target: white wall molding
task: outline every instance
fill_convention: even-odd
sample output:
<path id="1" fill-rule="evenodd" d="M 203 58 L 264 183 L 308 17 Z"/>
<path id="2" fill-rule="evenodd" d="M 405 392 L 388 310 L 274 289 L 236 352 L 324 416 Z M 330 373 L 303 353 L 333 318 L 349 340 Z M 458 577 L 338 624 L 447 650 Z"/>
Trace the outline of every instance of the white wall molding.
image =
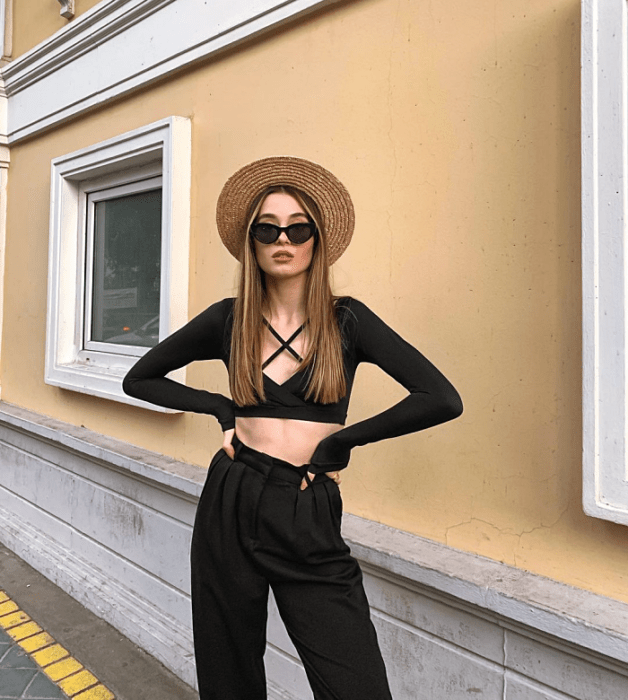
<path id="1" fill-rule="evenodd" d="M 8 10 L 7 0 L 0 0 L 0 60 L 5 56 L 6 42 L 7 16 Z"/>
<path id="2" fill-rule="evenodd" d="M 464 700 L 474 696 L 489 700 L 614 700 L 628 696 L 628 605 L 351 515 L 344 515 L 343 534 L 362 565 L 373 618 L 388 667 L 394 697 L 398 700 Z M 0 402 L 0 541 L 189 682 L 194 683 L 190 622 L 188 551 L 194 512 L 207 470 L 158 455 L 88 430 Z M 304 673 L 271 600 L 266 663 L 272 700 L 311 700 Z"/>
<path id="3" fill-rule="evenodd" d="M 331 4 L 338 0 L 235 0 L 203 3 L 196 0 L 111 0 L 101 2 L 46 40 L 5 67 L 3 73 L 10 102 L 9 123 L 9 141 L 14 142 L 62 122 L 95 106 L 155 81 L 182 67 L 203 59 L 239 42 L 320 7 Z"/>
<path id="4" fill-rule="evenodd" d="M 7 131 L 8 102 L 3 82 L 0 76 L 0 338 L 2 334 L 4 305 L 4 274 L 6 241 L 8 186 L 8 182 L 10 159 L 10 153 L 8 144 Z M 4 16 L 7 6 L 4 0 L 0 0 L 0 19 Z M 0 41 L 4 33 L 4 25 L 0 29 Z M 0 59 L 2 56 L 3 48 L 0 52 Z"/>
<path id="5" fill-rule="evenodd" d="M 10 59 L 12 52 L 13 16 L 13 0 L 0 0 L 0 66 L 5 64 Z"/>
<path id="6" fill-rule="evenodd" d="M 3 80 L 0 76 L 0 167 L 8 167 L 10 160 L 8 142 L 8 100 Z"/>
<path id="7" fill-rule="evenodd" d="M 582 0 L 582 243 L 583 339 L 583 501 L 586 514 L 628 525 L 628 295 L 626 219 L 628 214 L 628 53 L 627 8 L 625 0 Z"/>

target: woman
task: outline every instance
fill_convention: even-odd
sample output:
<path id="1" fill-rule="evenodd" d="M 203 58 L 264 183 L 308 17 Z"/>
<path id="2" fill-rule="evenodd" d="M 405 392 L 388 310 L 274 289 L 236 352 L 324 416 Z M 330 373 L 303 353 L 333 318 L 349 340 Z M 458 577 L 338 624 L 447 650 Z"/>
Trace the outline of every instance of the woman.
<path id="1" fill-rule="evenodd" d="M 272 586 L 278 609 L 302 660 L 316 700 L 390 700 L 391 696 L 362 584 L 362 574 L 340 534 L 341 507 L 339 471 L 347 466 L 352 447 L 434 426 L 460 415 L 463 406 L 455 389 L 435 367 L 356 299 L 332 297 L 328 268 L 344 251 L 353 235 L 353 204 L 344 186 L 323 167 L 300 158 L 274 157 L 250 163 L 232 176 L 223 189 L 217 205 L 217 228 L 228 250 L 242 263 L 238 296 L 214 304 L 139 360 L 124 380 L 124 390 L 131 395 L 166 407 L 216 415 L 225 434 L 222 448 L 213 458 L 199 503 L 192 541 L 192 593 L 195 648 L 201 700 L 260 700 L 267 697 L 264 664 L 268 589 Z M 411 392 L 406 399 L 370 419 L 344 427 L 355 370 L 360 362 L 375 363 Z M 228 368 L 232 399 L 187 387 L 166 379 L 165 374 L 194 360 L 221 359 Z"/>

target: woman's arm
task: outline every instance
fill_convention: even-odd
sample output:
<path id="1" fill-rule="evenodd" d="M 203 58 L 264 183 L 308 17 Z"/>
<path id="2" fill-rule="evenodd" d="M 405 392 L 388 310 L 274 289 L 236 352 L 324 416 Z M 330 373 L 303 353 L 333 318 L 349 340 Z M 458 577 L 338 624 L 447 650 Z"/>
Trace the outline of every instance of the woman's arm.
<path id="1" fill-rule="evenodd" d="M 134 365 L 123 380 L 123 390 L 129 395 L 148 402 L 173 409 L 214 415 L 221 424 L 223 431 L 234 428 L 235 420 L 232 400 L 222 395 L 202 390 L 191 388 L 167 378 L 165 374 L 198 360 L 220 359 L 224 355 L 225 328 L 233 303 L 231 299 L 226 299 L 211 306 L 149 351 Z"/>
<path id="2" fill-rule="evenodd" d="M 313 474 L 346 468 L 353 447 L 422 430 L 458 417 L 462 412 L 462 401 L 457 391 L 441 372 L 416 349 L 404 340 L 361 302 L 351 299 L 350 310 L 357 326 L 355 340 L 356 362 L 369 362 L 377 365 L 402 385 L 410 392 L 408 396 L 388 409 L 370 418 L 346 427 L 320 442 L 311 460 Z"/>

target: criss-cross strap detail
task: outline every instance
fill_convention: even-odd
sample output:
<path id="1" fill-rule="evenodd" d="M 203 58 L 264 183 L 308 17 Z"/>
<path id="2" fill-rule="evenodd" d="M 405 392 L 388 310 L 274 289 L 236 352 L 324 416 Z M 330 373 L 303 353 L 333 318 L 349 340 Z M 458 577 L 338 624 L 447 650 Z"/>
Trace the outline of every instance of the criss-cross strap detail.
<path id="1" fill-rule="evenodd" d="M 284 340 L 264 317 L 263 321 L 271 333 L 282 345 L 262 364 L 262 370 L 266 368 L 269 364 L 285 350 L 286 350 L 292 354 L 298 362 L 303 362 L 303 359 L 290 345 L 303 330 L 305 326 L 305 323 L 295 330 L 288 340 Z"/>

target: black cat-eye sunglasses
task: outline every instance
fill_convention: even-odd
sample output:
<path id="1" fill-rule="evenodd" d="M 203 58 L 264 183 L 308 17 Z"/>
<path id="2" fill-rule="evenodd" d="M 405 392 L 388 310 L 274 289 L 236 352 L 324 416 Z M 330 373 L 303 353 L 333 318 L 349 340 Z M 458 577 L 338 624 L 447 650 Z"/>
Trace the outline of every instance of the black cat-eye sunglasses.
<path id="1" fill-rule="evenodd" d="M 251 235 L 262 244 L 270 244 L 276 242 L 283 231 L 285 232 L 289 240 L 292 244 L 299 245 L 304 243 L 317 233 L 317 226 L 312 222 L 299 222 L 283 227 L 268 223 L 255 223 L 251 225 L 250 230 Z"/>

